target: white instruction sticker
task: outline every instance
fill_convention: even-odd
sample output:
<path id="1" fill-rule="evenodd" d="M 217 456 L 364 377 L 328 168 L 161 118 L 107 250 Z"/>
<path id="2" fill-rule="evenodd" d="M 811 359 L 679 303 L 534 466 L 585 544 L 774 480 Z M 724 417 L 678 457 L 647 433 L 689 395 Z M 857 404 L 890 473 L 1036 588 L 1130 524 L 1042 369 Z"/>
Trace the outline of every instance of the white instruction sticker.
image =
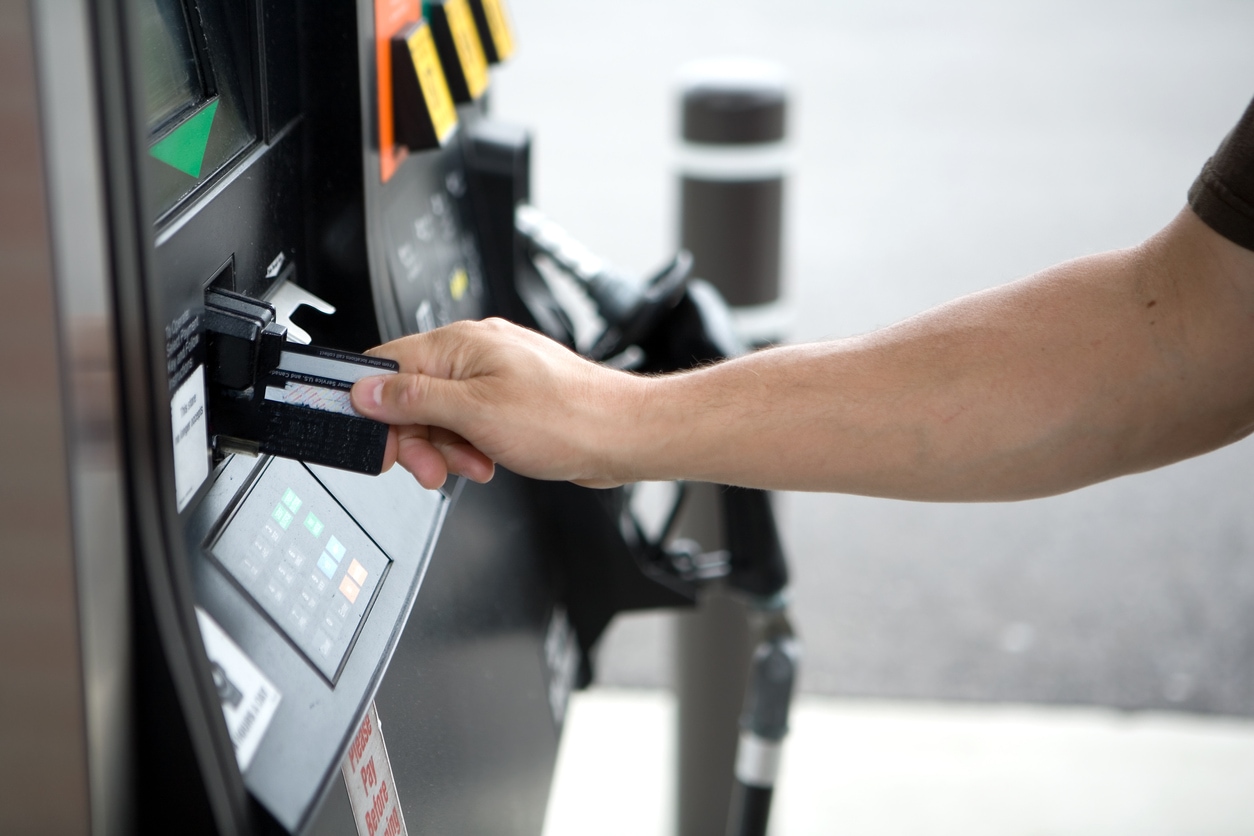
<path id="1" fill-rule="evenodd" d="M 182 511 L 208 475 L 209 466 L 204 366 L 197 366 L 176 391 L 171 401 L 171 423 L 173 431 L 173 451 L 177 505 L 178 511 Z"/>
<path id="2" fill-rule="evenodd" d="M 359 836 L 407 836 L 407 831 L 396 790 L 393 775 L 375 706 L 372 702 L 341 766 Z"/>
<path id="3" fill-rule="evenodd" d="M 221 702 L 224 716 L 240 770 L 246 771 L 269 725 L 282 698 L 281 693 L 243 651 L 205 611 L 197 607 L 196 612 L 208 658 Z"/>

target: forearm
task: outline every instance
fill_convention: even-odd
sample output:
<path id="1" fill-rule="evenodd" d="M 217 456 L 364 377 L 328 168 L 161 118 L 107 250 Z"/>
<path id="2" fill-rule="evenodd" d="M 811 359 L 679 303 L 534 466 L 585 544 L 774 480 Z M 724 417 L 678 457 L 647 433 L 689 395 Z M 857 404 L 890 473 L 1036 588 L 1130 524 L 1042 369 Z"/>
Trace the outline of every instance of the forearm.
<path id="1" fill-rule="evenodd" d="M 1163 464 L 1219 446 L 1247 433 L 1251 414 L 1254 314 L 1248 289 L 1230 281 L 1247 263 L 1226 264 L 1227 270 L 1203 269 L 1216 258 L 1208 230 L 1187 213 L 1140 248 L 1077 260 L 1003 287 L 975 294 L 874 334 L 835 342 L 770 350 L 693 373 L 650 381 L 638 396 L 640 410 L 630 442 L 621 446 L 630 478 L 683 477 L 766 487 L 837 491 L 915 499 L 962 500 L 1016 499 L 1053 493 Z"/>
<path id="2" fill-rule="evenodd" d="M 1248 434 L 1254 418 L 1254 253 L 1222 239 L 1186 209 L 1164 231 L 1137 248 L 1077 260 L 1002 287 L 976 294 L 872 334 L 841 341 L 768 350 L 687 374 L 646 379 L 593 364 L 533 332 L 499 321 L 459 323 L 376 348 L 401 363 L 400 374 L 360 381 L 352 390 L 356 409 L 395 426 L 388 452 L 432 488 L 451 470 L 487 480 L 495 461 L 524 475 L 602 486 L 637 480 L 683 478 L 773 488 L 836 491 L 914 499 L 957 500 L 1016 499 L 1049 494 L 1167 463 L 1220 446 Z"/>

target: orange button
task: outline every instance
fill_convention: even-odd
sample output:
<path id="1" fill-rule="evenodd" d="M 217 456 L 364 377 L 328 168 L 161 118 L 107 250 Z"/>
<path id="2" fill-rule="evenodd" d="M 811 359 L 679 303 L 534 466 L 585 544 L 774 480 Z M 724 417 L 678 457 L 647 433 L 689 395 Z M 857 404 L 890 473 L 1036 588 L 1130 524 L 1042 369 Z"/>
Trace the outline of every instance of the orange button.
<path id="1" fill-rule="evenodd" d="M 351 578 L 346 575 L 339 586 L 339 590 L 351 603 L 355 603 L 360 591 L 360 587 Z"/>
<path id="2" fill-rule="evenodd" d="M 366 569 L 357 560 L 353 560 L 350 565 L 347 571 L 347 576 L 351 577 L 359 586 L 364 586 L 368 573 Z"/>

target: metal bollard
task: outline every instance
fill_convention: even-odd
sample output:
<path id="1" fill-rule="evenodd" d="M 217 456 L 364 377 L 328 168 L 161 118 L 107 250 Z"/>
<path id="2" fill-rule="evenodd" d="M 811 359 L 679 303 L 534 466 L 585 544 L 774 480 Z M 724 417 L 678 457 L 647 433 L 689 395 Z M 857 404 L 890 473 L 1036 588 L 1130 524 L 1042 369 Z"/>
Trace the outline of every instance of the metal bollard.
<path id="1" fill-rule="evenodd" d="M 750 345 L 760 345 L 783 338 L 793 319 L 782 293 L 783 212 L 786 164 L 787 75 L 782 68 L 772 63 L 747 59 L 725 59 L 693 62 L 680 69 L 682 138 L 679 156 L 680 192 L 680 245 L 694 255 L 694 275 L 713 283 L 730 305 L 741 337 Z"/>
<path id="2" fill-rule="evenodd" d="M 694 254 L 694 274 L 715 285 L 732 307 L 734 321 L 745 343 L 758 346 L 781 340 L 792 318 L 781 295 L 782 213 L 784 194 L 786 75 L 777 65 L 745 58 L 694 62 L 681 69 L 682 143 L 679 156 L 680 192 L 680 246 Z M 754 647 L 747 603 L 740 597 L 718 588 L 707 590 L 697 610 L 677 617 L 674 673 L 678 700 L 678 781 L 677 831 L 680 836 L 724 836 L 733 789 L 740 715 Z M 723 547 L 720 487 L 694 484 L 678 531 L 710 548 Z"/>

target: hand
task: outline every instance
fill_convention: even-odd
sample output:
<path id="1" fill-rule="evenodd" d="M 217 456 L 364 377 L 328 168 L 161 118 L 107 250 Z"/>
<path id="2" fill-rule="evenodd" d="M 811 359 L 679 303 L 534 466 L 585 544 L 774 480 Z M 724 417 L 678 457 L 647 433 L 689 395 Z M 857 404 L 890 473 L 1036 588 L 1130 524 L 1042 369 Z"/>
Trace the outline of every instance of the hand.
<path id="1" fill-rule="evenodd" d="M 395 359 L 402 367 L 397 375 L 361 379 L 352 389 L 353 405 L 362 415 L 392 424 L 385 467 L 399 461 L 426 488 L 439 487 L 451 472 L 485 483 L 492 477 L 495 462 L 523 475 L 541 479 L 570 480 L 589 487 L 608 487 L 630 480 L 612 465 L 610 452 L 621 451 L 633 425 L 647 379 L 597 365 L 539 334 L 497 319 L 480 322 L 459 322 L 428 333 L 406 337 L 371 350 L 369 354 Z"/>

